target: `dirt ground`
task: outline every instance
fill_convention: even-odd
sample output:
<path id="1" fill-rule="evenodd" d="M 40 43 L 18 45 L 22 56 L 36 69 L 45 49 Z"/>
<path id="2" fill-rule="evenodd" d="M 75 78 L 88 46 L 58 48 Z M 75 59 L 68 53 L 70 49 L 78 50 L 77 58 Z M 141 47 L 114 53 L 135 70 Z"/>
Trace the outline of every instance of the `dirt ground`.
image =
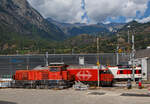
<path id="1" fill-rule="evenodd" d="M 0 89 L 0 104 L 150 104 L 150 97 L 139 97 L 123 96 L 119 96 L 123 93 L 132 93 L 145 94 L 149 93 L 147 89 L 134 89 L 128 90 L 124 88 L 102 88 L 95 90 L 77 91 L 76 91 L 71 88 L 70 89 L 60 90 L 39 89 Z M 97 93 L 106 93 L 103 95 L 93 95 L 91 94 L 92 92 Z"/>

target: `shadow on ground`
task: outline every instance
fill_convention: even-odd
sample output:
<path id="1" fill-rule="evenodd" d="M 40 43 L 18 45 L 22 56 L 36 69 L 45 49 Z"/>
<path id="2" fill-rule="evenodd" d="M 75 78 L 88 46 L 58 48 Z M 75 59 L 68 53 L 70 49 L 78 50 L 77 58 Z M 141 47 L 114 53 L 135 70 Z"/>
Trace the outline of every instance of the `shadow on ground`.
<path id="1" fill-rule="evenodd" d="M 3 101 L 0 101 L 0 104 L 18 104 L 14 102 Z"/>
<path id="2" fill-rule="evenodd" d="M 150 97 L 150 94 L 140 94 L 128 93 L 124 93 L 120 95 L 123 96 L 129 96 L 142 97 Z"/>

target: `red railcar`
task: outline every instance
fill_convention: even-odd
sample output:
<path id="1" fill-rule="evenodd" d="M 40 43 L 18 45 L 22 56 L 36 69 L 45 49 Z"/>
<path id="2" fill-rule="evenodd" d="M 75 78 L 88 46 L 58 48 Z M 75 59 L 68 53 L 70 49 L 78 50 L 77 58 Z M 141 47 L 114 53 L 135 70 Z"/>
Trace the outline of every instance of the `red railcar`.
<path id="1" fill-rule="evenodd" d="M 96 67 L 86 66 L 88 67 L 71 67 L 73 66 L 67 67 L 69 66 L 64 64 L 52 63 L 54 64 L 50 64 L 47 68 L 43 67 L 44 68 L 40 67 L 39 69 L 37 68 L 33 70 L 19 70 L 15 72 L 14 78 L 15 82 L 13 84 L 14 87 L 40 88 L 47 88 L 60 87 L 58 88 L 70 87 L 73 83 L 75 81 L 79 81 L 83 82 L 87 84 L 93 85 L 97 85 L 98 80 L 98 76 L 99 76 L 99 80 L 101 85 L 104 86 L 111 86 L 113 82 L 113 76 L 110 71 L 106 68 L 103 68 L 99 69 Z"/>

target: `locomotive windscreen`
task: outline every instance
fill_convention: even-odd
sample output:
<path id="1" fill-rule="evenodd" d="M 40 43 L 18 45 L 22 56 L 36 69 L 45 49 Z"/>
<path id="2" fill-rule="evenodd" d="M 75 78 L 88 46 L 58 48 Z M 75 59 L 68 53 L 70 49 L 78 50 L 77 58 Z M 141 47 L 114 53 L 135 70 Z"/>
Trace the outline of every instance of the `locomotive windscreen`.
<path id="1" fill-rule="evenodd" d="M 60 71 L 60 67 L 51 67 L 50 70 L 52 72 L 56 72 Z"/>

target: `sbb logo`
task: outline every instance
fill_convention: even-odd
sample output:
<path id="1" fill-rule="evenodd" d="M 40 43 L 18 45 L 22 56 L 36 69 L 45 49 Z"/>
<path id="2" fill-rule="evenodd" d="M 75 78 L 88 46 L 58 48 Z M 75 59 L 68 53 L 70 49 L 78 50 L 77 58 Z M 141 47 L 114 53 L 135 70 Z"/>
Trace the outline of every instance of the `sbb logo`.
<path id="1" fill-rule="evenodd" d="M 78 72 L 76 76 L 77 76 L 79 80 L 84 81 L 85 81 L 89 80 L 92 76 L 90 72 L 85 70 L 86 71 L 82 71 Z"/>

